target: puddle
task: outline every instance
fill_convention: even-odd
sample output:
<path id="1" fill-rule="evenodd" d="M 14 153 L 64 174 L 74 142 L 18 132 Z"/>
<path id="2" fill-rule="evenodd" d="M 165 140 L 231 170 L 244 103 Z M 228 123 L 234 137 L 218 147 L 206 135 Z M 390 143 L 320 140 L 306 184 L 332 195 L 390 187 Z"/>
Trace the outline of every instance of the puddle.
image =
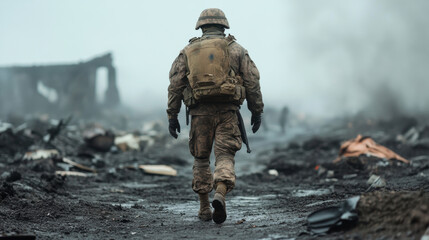
<path id="1" fill-rule="evenodd" d="M 296 190 L 292 192 L 292 196 L 297 197 L 317 196 L 325 195 L 331 193 L 331 190 L 329 189 L 320 189 L 316 190 Z"/>
<path id="2" fill-rule="evenodd" d="M 237 196 L 227 199 L 228 223 L 223 225 L 223 227 L 229 227 L 236 228 L 236 222 L 245 219 L 245 224 L 266 225 L 266 226 L 273 225 L 277 225 L 281 222 L 296 222 L 303 219 L 293 213 L 287 212 L 287 208 L 282 210 L 278 208 L 272 209 L 266 208 L 274 203 L 278 198 L 284 195 L 272 195 L 252 196 Z M 198 200 L 196 200 L 172 205 L 164 205 L 165 209 L 176 215 L 180 215 L 180 220 L 196 222 L 199 205 Z"/>
<path id="3" fill-rule="evenodd" d="M 143 199 L 139 199 L 136 201 L 130 201 L 126 203 L 119 203 L 121 204 L 115 203 L 111 205 L 113 206 L 120 206 L 120 207 L 129 209 L 136 205 L 138 205 L 144 202 L 144 200 Z"/>
<path id="4" fill-rule="evenodd" d="M 172 212 L 174 214 L 181 215 L 180 219 L 186 221 L 196 221 L 197 215 L 199 209 L 199 205 L 198 201 L 189 201 L 187 202 L 178 204 L 174 204 L 164 205 L 165 209 Z"/>

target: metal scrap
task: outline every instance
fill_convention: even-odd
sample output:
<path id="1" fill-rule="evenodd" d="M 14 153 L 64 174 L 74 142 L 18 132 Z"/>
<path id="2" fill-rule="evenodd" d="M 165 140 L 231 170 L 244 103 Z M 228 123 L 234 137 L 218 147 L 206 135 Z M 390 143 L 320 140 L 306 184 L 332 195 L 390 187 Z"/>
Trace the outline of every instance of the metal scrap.
<path id="1" fill-rule="evenodd" d="M 96 173 L 96 170 L 94 169 L 83 165 L 75 162 L 67 158 L 62 158 L 63 162 L 67 163 L 73 166 L 83 170 L 91 172 Z"/>

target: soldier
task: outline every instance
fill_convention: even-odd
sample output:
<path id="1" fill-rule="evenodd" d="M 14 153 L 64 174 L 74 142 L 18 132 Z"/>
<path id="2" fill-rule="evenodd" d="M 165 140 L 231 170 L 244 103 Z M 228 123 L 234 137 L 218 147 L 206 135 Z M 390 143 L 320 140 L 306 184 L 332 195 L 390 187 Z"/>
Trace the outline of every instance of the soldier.
<path id="1" fill-rule="evenodd" d="M 286 127 L 289 113 L 289 108 L 286 106 L 284 106 L 281 111 L 279 119 L 279 123 L 281 130 L 282 133 L 285 134 Z"/>
<path id="2" fill-rule="evenodd" d="M 246 98 L 248 107 L 252 114 L 251 121 L 253 134 L 259 129 L 264 105 L 262 99 L 259 82 L 259 72 L 246 50 L 236 42 L 234 37 L 230 35 L 226 37 L 224 33 L 225 29 L 229 29 L 229 24 L 223 12 L 219 9 L 212 8 L 202 11 L 196 25 L 196 30 L 202 29 L 202 36 L 198 38 L 192 38 L 173 63 L 169 74 L 170 84 L 168 88 L 168 104 L 169 132 L 175 138 L 179 137 L 176 132 L 180 132 L 180 125 L 177 116 L 180 110 L 182 99 L 186 105 L 187 115 L 191 115 L 191 127 L 189 137 L 189 145 L 190 151 L 194 158 L 192 189 L 199 195 L 200 205 L 198 216 L 203 221 L 212 220 L 219 224 L 225 221 L 226 215 L 225 195 L 235 187 L 234 155 L 241 148 L 242 140 L 238 119 L 240 106 Z M 214 144 L 215 164 L 214 175 L 211 171 L 209 158 Z M 214 210 L 213 215 L 210 208 L 209 194 L 215 187 L 215 193 L 212 203 Z"/>

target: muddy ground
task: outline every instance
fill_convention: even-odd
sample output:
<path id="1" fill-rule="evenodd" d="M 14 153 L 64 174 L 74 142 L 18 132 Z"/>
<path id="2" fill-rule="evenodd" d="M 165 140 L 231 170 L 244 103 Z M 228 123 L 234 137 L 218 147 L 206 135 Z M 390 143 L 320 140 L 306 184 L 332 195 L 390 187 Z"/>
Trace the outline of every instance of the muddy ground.
<path id="1" fill-rule="evenodd" d="M 0 236 L 23 235 L 32 235 L 40 239 L 271 239 L 420 239 L 429 224 L 429 146 L 426 140 L 425 120 L 410 118 L 399 118 L 388 121 L 379 121 L 356 118 L 332 121 L 327 124 L 289 126 L 286 135 L 280 134 L 277 128 L 263 129 L 255 135 L 249 134 L 253 152 L 247 155 L 244 147 L 236 156 L 237 185 L 227 197 L 228 218 L 225 223 L 218 225 L 212 222 L 201 222 L 197 217 L 198 207 L 197 196 L 191 189 L 191 176 L 192 160 L 187 148 L 186 127 L 178 140 L 171 139 L 163 129 L 153 136 L 154 144 L 150 146 L 143 146 L 141 151 L 110 151 L 106 153 L 86 149 L 82 152 L 83 143 L 75 127 L 66 128 L 50 145 L 60 151 L 61 157 L 36 161 L 23 161 L 24 152 L 43 146 L 34 139 L 28 139 L 9 132 L 0 134 Z M 357 224 L 347 229 L 339 229 L 324 236 L 313 236 L 305 225 L 307 216 L 313 211 L 337 204 L 350 197 L 361 195 L 358 205 L 359 220 Z M 376 141 L 410 160 L 412 164 L 404 164 L 395 160 L 389 161 L 367 156 L 342 160 L 338 165 L 331 162 L 337 157 L 341 142 L 355 137 L 359 133 L 372 137 Z M 54 174 L 54 170 L 61 170 L 58 164 L 62 156 L 98 170 L 96 174 L 85 177 L 62 177 Z M 126 167 L 138 164 L 166 164 L 176 168 L 177 176 L 152 175 Z M 379 188 L 369 186 L 366 181 L 373 173 L 386 180 L 386 186 Z M 417 138 L 400 139 L 398 135 L 405 135 L 413 126 L 420 131 Z M 278 176 L 268 174 L 271 169 L 277 170 Z"/>

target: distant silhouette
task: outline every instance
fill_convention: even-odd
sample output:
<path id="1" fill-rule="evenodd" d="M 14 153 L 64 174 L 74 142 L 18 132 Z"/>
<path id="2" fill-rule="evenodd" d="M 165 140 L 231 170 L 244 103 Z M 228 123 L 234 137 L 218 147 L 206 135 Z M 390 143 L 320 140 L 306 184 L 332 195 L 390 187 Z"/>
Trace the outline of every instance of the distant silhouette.
<path id="1" fill-rule="evenodd" d="M 286 106 L 282 108 L 279 119 L 279 124 L 281 128 L 281 132 L 284 134 L 285 134 L 288 116 L 289 114 L 289 110 L 287 106 Z"/>

